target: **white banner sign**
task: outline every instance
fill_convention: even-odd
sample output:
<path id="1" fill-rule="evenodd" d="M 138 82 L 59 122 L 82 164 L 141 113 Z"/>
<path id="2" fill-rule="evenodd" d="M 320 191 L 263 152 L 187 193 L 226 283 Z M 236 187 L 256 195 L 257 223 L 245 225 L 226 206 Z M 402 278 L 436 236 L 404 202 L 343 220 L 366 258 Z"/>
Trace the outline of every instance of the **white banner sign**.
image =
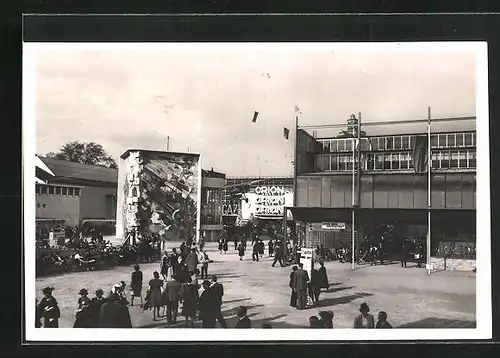
<path id="1" fill-rule="evenodd" d="M 293 207 L 293 193 L 290 189 L 283 186 L 260 186 L 255 188 L 254 193 L 248 193 L 244 196 L 248 199 L 248 202 L 242 201 L 242 218 L 248 220 L 252 215 L 255 217 L 261 217 L 282 218 L 284 215 L 284 207 Z"/>
<path id="2" fill-rule="evenodd" d="M 309 276 L 309 279 L 311 279 L 311 274 L 313 263 L 313 249 L 311 248 L 301 248 L 301 255 L 300 262 L 304 265 L 303 269 L 307 271 Z"/>

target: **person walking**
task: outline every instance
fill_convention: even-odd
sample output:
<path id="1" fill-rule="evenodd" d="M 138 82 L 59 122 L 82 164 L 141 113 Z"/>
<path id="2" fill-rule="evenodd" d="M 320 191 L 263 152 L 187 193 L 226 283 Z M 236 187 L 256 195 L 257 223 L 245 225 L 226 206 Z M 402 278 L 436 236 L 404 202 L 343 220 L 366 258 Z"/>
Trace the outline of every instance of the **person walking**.
<path id="1" fill-rule="evenodd" d="M 408 251 L 408 243 L 406 239 L 401 248 L 401 267 L 407 268 L 407 261 L 409 252 Z"/>
<path id="2" fill-rule="evenodd" d="M 189 275 L 191 276 L 196 272 L 198 264 L 199 264 L 197 252 L 196 254 L 196 248 L 192 248 L 190 253 L 188 254 L 186 258 L 186 262 L 188 269 Z"/>
<path id="3" fill-rule="evenodd" d="M 387 321 L 387 313 L 383 311 L 380 311 L 378 315 L 378 320 L 375 328 L 380 329 L 378 328 L 385 329 L 391 329 L 393 328 L 391 324 Z"/>
<path id="4" fill-rule="evenodd" d="M 258 241 L 255 241 L 253 245 L 252 257 L 252 261 L 259 261 L 259 246 Z"/>
<path id="5" fill-rule="evenodd" d="M 166 307 L 166 311 L 167 323 L 172 324 L 177 322 L 177 317 L 180 298 L 181 284 L 175 275 L 173 275 L 170 280 L 168 280 L 165 286 L 165 289 L 163 293 L 163 302 Z M 164 317 L 165 315 L 165 308 L 164 310 Z"/>
<path id="6" fill-rule="evenodd" d="M 168 272 L 170 264 L 170 259 L 168 256 L 167 252 L 165 251 L 161 261 L 160 269 L 160 273 L 165 281 L 166 279 L 167 281 Z"/>
<path id="7" fill-rule="evenodd" d="M 245 245 L 243 241 L 241 241 L 238 245 L 238 251 L 239 259 L 241 262 L 245 253 Z"/>
<path id="8" fill-rule="evenodd" d="M 222 328 L 226 328 L 228 327 L 226 322 L 222 314 L 222 309 L 221 311 L 223 301 L 222 300 L 224 293 L 223 285 L 222 284 L 217 282 L 217 277 L 216 275 L 212 275 L 212 280 L 211 289 L 214 296 L 214 299 L 217 310 L 216 311 L 216 319 L 219 323 Z"/>
<path id="9" fill-rule="evenodd" d="M 223 248 L 224 254 L 227 254 L 228 248 L 228 240 L 225 236 L 223 239 L 224 240 L 223 243 Z"/>
<path id="10" fill-rule="evenodd" d="M 181 284 L 180 297 L 183 303 L 181 315 L 185 317 L 187 327 L 194 328 L 194 321 L 193 321 L 196 316 L 196 311 L 197 311 L 199 295 L 198 290 L 198 285 L 193 283 L 192 277 L 188 277 L 187 282 Z"/>
<path id="11" fill-rule="evenodd" d="M 251 328 L 251 322 L 248 316 L 247 315 L 247 308 L 241 305 L 237 313 L 238 321 L 235 326 L 236 329 L 245 329 Z"/>
<path id="12" fill-rule="evenodd" d="M 362 303 L 359 310 L 361 314 L 356 317 L 354 321 L 354 328 L 375 328 L 374 317 L 368 312 L 370 311 L 369 307 L 367 303 Z"/>
<path id="13" fill-rule="evenodd" d="M 50 287 L 45 287 L 42 291 L 44 296 L 41 300 L 39 304 L 39 308 L 43 319 L 43 328 L 58 328 L 59 326 L 58 321 L 60 317 L 60 311 L 57 300 L 52 296 L 52 291 L 53 293 L 54 288 Z"/>
<path id="14" fill-rule="evenodd" d="M 159 278 L 159 274 L 156 270 L 153 274 L 153 278 L 149 282 L 150 298 L 151 306 L 153 309 L 153 321 L 156 321 L 160 316 L 160 309 L 163 305 L 162 294 L 163 284 L 163 280 Z"/>
<path id="15" fill-rule="evenodd" d="M 198 255 L 198 260 L 201 266 L 201 279 L 208 279 L 208 268 L 209 260 L 208 256 L 204 250 L 200 250 L 199 254 Z"/>
<path id="16" fill-rule="evenodd" d="M 224 239 L 223 236 L 221 236 L 218 241 L 218 249 L 220 253 L 221 254 L 222 254 L 223 248 Z"/>
<path id="17" fill-rule="evenodd" d="M 295 289 L 294 278 L 295 280 L 295 270 L 296 272 L 298 268 L 297 266 L 293 266 L 292 268 L 292 272 L 290 274 L 289 286 L 291 290 L 290 305 L 292 307 L 297 307 L 297 293 Z"/>
<path id="18" fill-rule="evenodd" d="M 272 264 L 272 267 L 275 267 L 275 265 L 278 261 L 280 265 L 282 267 L 284 267 L 283 258 L 283 250 L 280 243 L 276 242 L 276 243 L 274 246 L 274 260 Z"/>
<path id="19" fill-rule="evenodd" d="M 318 276 L 320 288 L 324 288 L 328 290 L 329 286 L 328 278 L 325 266 L 323 261 L 320 261 L 319 264 L 320 264 L 320 268 L 318 270 Z"/>
<path id="20" fill-rule="evenodd" d="M 318 306 L 319 304 L 319 298 L 321 290 L 320 285 L 319 274 L 318 270 L 314 269 L 314 264 L 311 270 L 311 276 L 310 281 L 308 286 L 309 290 L 309 296 L 311 299 L 313 303 L 313 305 Z"/>
<path id="21" fill-rule="evenodd" d="M 295 271 L 294 276 L 294 287 L 297 294 L 297 301 L 298 303 L 297 308 L 302 311 L 306 306 L 307 298 L 307 292 L 309 277 L 308 273 L 303 268 L 303 263 L 299 263 L 299 268 Z"/>
<path id="22" fill-rule="evenodd" d="M 274 244 L 272 238 L 270 238 L 268 242 L 268 251 L 269 257 L 272 257 L 273 256 L 274 248 Z"/>
<path id="23" fill-rule="evenodd" d="M 199 317 L 202 322 L 202 328 L 215 328 L 216 323 L 217 309 L 215 299 L 210 287 L 210 281 L 206 280 L 201 284 L 204 290 L 201 295 L 199 299 Z"/>
<path id="24" fill-rule="evenodd" d="M 176 248 L 172 248 L 172 253 L 169 258 L 171 270 L 171 276 L 174 275 L 179 276 L 180 272 L 181 264 L 182 259 L 178 254 Z"/>
<path id="25" fill-rule="evenodd" d="M 134 298 L 139 296 L 140 300 L 140 304 L 142 308 L 143 302 L 142 296 L 143 274 L 141 270 L 140 272 L 140 267 L 137 263 L 134 266 L 134 272 L 132 272 L 131 277 L 131 285 L 130 283 L 131 291 L 131 306 L 135 305 L 134 304 Z M 165 276 L 166 278 L 166 273 Z"/>

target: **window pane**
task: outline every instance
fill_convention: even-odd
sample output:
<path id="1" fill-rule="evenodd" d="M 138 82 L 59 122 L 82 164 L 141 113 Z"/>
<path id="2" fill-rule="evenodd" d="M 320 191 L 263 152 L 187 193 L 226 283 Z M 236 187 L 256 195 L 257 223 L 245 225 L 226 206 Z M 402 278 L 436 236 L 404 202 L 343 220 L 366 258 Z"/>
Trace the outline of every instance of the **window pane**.
<path id="1" fill-rule="evenodd" d="M 352 171 L 353 167 L 353 164 L 352 159 L 353 159 L 352 155 L 350 156 L 346 156 L 347 166 L 347 170 Z"/>
<path id="2" fill-rule="evenodd" d="M 333 153 L 334 152 L 338 151 L 337 145 L 338 141 L 339 140 L 332 140 L 331 142 L 330 149 Z"/>
<path id="3" fill-rule="evenodd" d="M 460 151 L 459 154 L 459 167 L 462 168 L 466 168 L 467 166 L 467 155 L 465 151 Z"/>
<path id="4" fill-rule="evenodd" d="M 43 185 L 41 187 L 41 193 L 43 194 L 47 194 L 47 186 Z"/>
<path id="5" fill-rule="evenodd" d="M 64 187 L 62 189 L 62 195 L 67 195 L 67 189 L 68 188 Z"/>
<path id="6" fill-rule="evenodd" d="M 74 195 L 76 196 L 80 196 L 80 188 L 75 188 L 74 191 Z"/>
<path id="7" fill-rule="evenodd" d="M 441 147 L 446 147 L 446 135 L 438 135 L 438 146 Z"/>
<path id="8" fill-rule="evenodd" d="M 338 151 L 344 151 L 345 149 L 345 140 L 339 140 L 337 141 L 338 145 Z"/>
<path id="9" fill-rule="evenodd" d="M 400 168 L 403 169 L 408 169 L 408 153 L 402 153 L 400 159 Z"/>
<path id="10" fill-rule="evenodd" d="M 465 133 L 465 145 L 468 146 L 472 146 L 472 133 Z"/>
<path id="11" fill-rule="evenodd" d="M 329 140 L 325 140 L 324 142 L 323 140 L 323 152 L 326 153 L 330 152 L 330 142 Z"/>
<path id="12" fill-rule="evenodd" d="M 409 158 L 409 167 L 410 169 L 414 168 L 413 155 L 413 153 L 410 153 L 408 154 Z"/>
<path id="13" fill-rule="evenodd" d="M 61 187 L 55 187 L 55 194 L 57 195 L 61 195 Z"/>
<path id="14" fill-rule="evenodd" d="M 438 136 L 436 135 L 431 135 L 431 146 L 432 148 L 436 148 L 438 145 Z"/>
<path id="15" fill-rule="evenodd" d="M 322 164 L 323 171 L 330 170 L 329 164 L 330 162 L 330 155 L 323 155 L 323 166 Z"/>
<path id="16" fill-rule="evenodd" d="M 392 167 L 393 171 L 395 168 L 396 170 L 400 169 L 399 159 L 399 155 L 396 153 L 397 154 L 392 154 Z"/>
<path id="17" fill-rule="evenodd" d="M 410 149 L 414 149 L 415 147 L 415 136 L 410 136 Z"/>
<path id="18" fill-rule="evenodd" d="M 391 155 L 389 154 L 385 154 L 384 156 L 383 154 L 384 161 L 384 165 L 383 169 L 386 170 L 390 170 L 391 166 Z"/>
<path id="19" fill-rule="evenodd" d="M 473 151 L 471 153 L 470 151 L 469 166 L 471 168 L 476 168 L 476 153 L 477 152 Z"/>
<path id="20" fill-rule="evenodd" d="M 393 149 L 393 138 L 391 137 L 386 137 L 385 140 L 385 149 Z"/>
<path id="21" fill-rule="evenodd" d="M 441 168 L 450 168 L 450 152 L 448 151 L 443 151 L 441 155 Z"/>
<path id="22" fill-rule="evenodd" d="M 402 139 L 402 148 L 407 149 L 409 148 L 410 142 L 409 136 L 403 136 Z"/>
<path id="23" fill-rule="evenodd" d="M 331 170 L 336 170 L 334 171 L 338 170 L 338 155 L 332 155 L 330 156 L 331 160 L 330 158 L 331 164 Z"/>
<path id="24" fill-rule="evenodd" d="M 458 168 L 458 152 L 456 151 L 452 151 L 451 154 L 450 168 Z"/>
<path id="25" fill-rule="evenodd" d="M 322 160 L 321 155 L 316 155 L 315 158 L 315 170 L 318 171 L 322 171 Z"/>
<path id="26" fill-rule="evenodd" d="M 476 146 L 476 133 L 472 133 L 472 145 L 475 146 Z"/>
<path id="27" fill-rule="evenodd" d="M 54 188 L 53 186 L 49 186 L 48 189 L 48 194 L 49 194 L 53 195 L 54 193 Z"/>
<path id="28" fill-rule="evenodd" d="M 378 145 L 378 138 L 370 138 L 369 141 L 371 146 L 371 150 L 378 150 L 379 146 Z"/>
<path id="29" fill-rule="evenodd" d="M 339 170 L 341 171 L 345 171 L 347 168 L 346 157 L 345 155 L 341 155 L 340 157 L 339 155 Z"/>
<path id="30" fill-rule="evenodd" d="M 72 197 L 74 190 L 73 192 L 73 188 L 68 188 L 68 195 L 71 195 Z"/>
<path id="31" fill-rule="evenodd" d="M 402 146 L 402 140 L 401 136 L 398 136 L 394 137 L 394 148 L 396 149 L 400 149 L 402 148 L 401 144 Z"/>
<path id="32" fill-rule="evenodd" d="M 463 147 L 464 145 L 464 134 L 462 133 L 460 133 L 456 135 L 456 146 L 459 147 Z"/>
<path id="33" fill-rule="evenodd" d="M 352 151 L 352 141 L 350 140 L 345 140 L 345 150 L 348 151 Z"/>
<path id="34" fill-rule="evenodd" d="M 453 148 L 454 147 L 456 146 L 455 135 L 456 134 L 448 134 L 448 146 Z"/>
<path id="35" fill-rule="evenodd" d="M 432 153 L 432 167 L 433 169 L 437 169 L 439 168 L 439 164 L 438 153 Z"/>

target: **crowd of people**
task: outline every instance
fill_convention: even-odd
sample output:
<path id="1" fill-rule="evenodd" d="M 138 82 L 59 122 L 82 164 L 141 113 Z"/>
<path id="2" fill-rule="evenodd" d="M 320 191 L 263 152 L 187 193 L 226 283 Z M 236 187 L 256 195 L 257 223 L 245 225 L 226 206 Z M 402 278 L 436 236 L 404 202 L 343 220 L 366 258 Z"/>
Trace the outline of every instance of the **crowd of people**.
<path id="1" fill-rule="evenodd" d="M 93 270 L 102 267 L 110 267 L 120 265 L 126 265 L 137 262 L 154 262 L 158 260 L 160 255 L 160 242 L 157 237 L 142 237 L 133 245 L 128 242 L 120 246 L 113 246 L 110 242 L 103 239 L 102 233 L 95 229 L 92 229 L 87 232 L 79 231 L 78 228 L 67 228 L 65 232 L 66 238 L 60 238 L 54 247 L 46 247 L 37 240 L 37 253 L 36 268 L 37 276 L 44 276 L 56 273 L 83 270 Z"/>

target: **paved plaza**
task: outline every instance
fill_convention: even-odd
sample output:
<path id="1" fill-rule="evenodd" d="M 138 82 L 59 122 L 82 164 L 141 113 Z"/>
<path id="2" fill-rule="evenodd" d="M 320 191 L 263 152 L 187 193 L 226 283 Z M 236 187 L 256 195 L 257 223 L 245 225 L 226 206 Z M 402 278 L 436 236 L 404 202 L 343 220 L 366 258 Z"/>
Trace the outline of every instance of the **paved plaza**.
<path id="1" fill-rule="evenodd" d="M 209 275 L 216 274 L 224 286 L 223 313 L 230 328 L 236 324 L 236 308 L 242 305 L 247 307 L 253 328 L 260 328 L 263 322 L 270 322 L 273 328 L 308 328 L 308 318 L 322 310 L 334 311 L 334 328 L 351 328 L 360 304 L 367 302 L 376 318 L 377 311 L 387 311 L 388 320 L 394 327 L 421 328 L 474 328 L 476 323 L 476 273 L 445 271 L 427 276 L 425 270 L 410 264 L 406 270 L 397 263 L 381 266 L 360 266 L 353 272 L 349 263 L 325 262 L 330 285 L 320 296 L 320 306 L 299 311 L 289 306 L 290 290 L 288 286 L 291 267 L 271 267 L 272 260 L 266 253 L 260 262 L 252 262 L 250 244 L 242 263 L 230 242 L 228 254 L 219 254 L 216 243 L 206 243 L 207 253 L 214 262 L 209 265 Z M 58 300 L 61 311 L 60 327 L 72 327 L 78 300 L 78 291 L 82 288 L 88 288 L 90 298 L 99 287 L 108 292 L 112 285 L 122 280 L 129 285 L 132 266 L 121 266 L 105 270 L 86 272 L 79 272 L 40 278 L 36 280 L 37 298 L 41 299 L 43 286 L 51 286 L 55 288 L 53 295 Z M 176 325 L 167 325 L 166 319 L 154 322 L 152 311 L 143 312 L 136 298 L 135 306 L 129 308 L 133 327 L 155 328 L 184 327 L 184 319 L 180 318 Z M 159 271 L 159 263 L 141 264 L 144 277 L 143 296 L 154 271 Z M 170 243 L 169 247 L 178 247 L 179 243 Z M 196 326 L 201 327 L 199 321 Z"/>

